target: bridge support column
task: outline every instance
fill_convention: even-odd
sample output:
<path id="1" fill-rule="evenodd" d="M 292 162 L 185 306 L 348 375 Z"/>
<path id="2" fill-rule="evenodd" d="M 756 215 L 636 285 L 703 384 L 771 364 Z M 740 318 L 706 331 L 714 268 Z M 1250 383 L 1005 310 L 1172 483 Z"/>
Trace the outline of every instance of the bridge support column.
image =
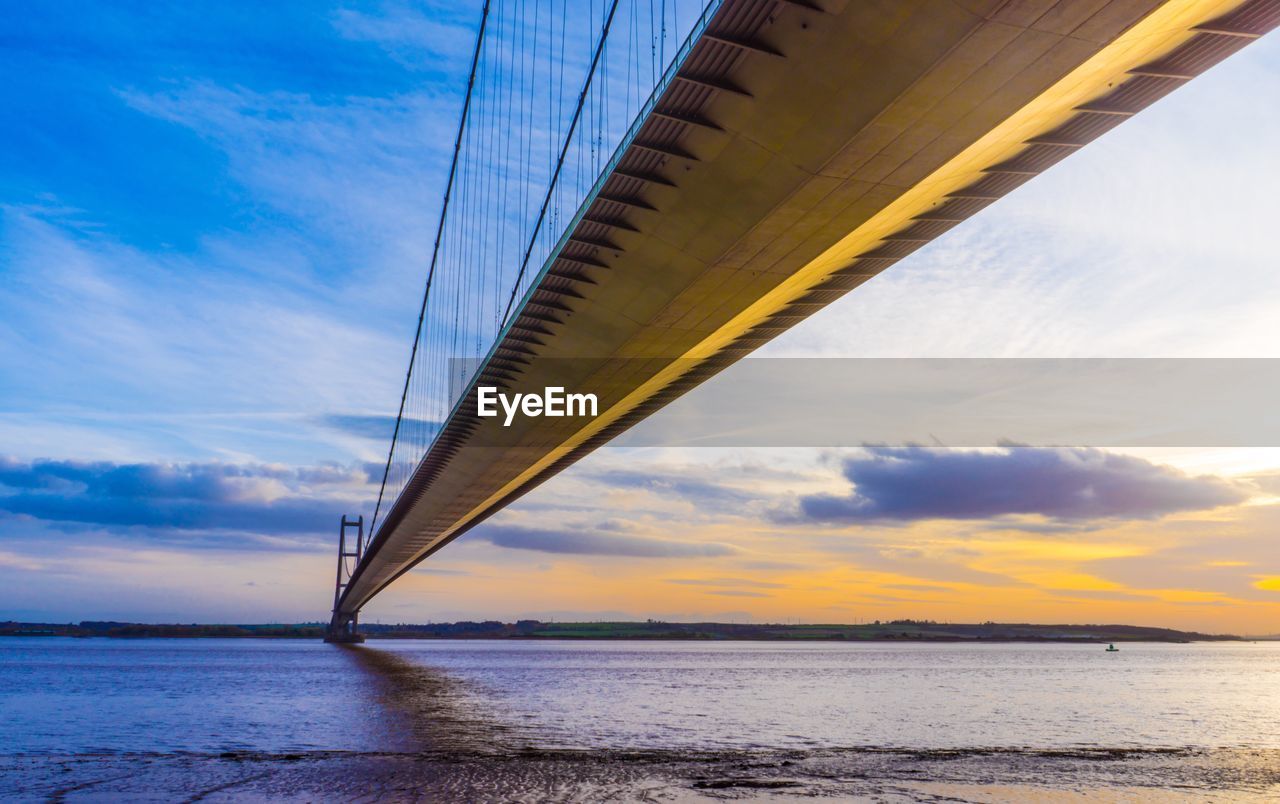
<path id="1" fill-rule="evenodd" d="M 333 611 L 331 622 L 323 640 L 328 643 L 351 644 L 364 642 L 366 637 L 358 632 L 358 614 L 341 614 L 340 609 L 342 595 L 349 583 L 354 567 L 348 565 L 346 560 L 353 557 L 357 568 L 362 557 L 364 544 L 363 531 L 363 515 L 351 521 L 344 514 L 340 525 L 338 558 Z M 349 528 L 355 530 L 353 542 L 348 542 L 347 533 Z M 350 544 L 354 549 L 348 549 Z"/>
<path id="2" fill-rule="evenodd" d="M 326 631 L 324 639 L 325 643 L 346 644 L 356 644 L 365 642 L 365 636 L 358 632 L 358 618 L 354 616 L 340 623 L 335 619 Z"/>

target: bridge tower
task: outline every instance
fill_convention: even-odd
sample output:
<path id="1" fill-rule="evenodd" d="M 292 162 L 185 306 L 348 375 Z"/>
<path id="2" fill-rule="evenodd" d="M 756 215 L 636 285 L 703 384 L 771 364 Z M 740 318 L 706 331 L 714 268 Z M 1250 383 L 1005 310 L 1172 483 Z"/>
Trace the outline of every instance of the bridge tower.
<path id="1" fill-rule="evenodd" d="M 364 550 L 364 531 L 362 515 L 353 520 L 343 515 L 340 526 L 339 543 L 333 612 L 333 616 L 323 641 L 331 643 L 364 643 L 364 636 L 358 632 L 358 613 L 343 618 L 339 613 L 339 605 L 343 592 L 348 584 L 354 567 L 359 565 Z M 348 541 L 348 529 L 355 529 L 354 538 Z M 355 559 L 354 565 L 348 567 L 347 558 Z M 353 549 L 349 550 L 348 545 L 353 545 Z"/>

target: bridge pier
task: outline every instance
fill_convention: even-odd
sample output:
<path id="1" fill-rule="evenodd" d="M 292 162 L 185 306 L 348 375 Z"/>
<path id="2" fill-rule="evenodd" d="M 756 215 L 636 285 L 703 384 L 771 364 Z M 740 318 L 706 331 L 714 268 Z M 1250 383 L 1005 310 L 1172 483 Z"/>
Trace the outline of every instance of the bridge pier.
<path id="1" fill-rule="evenodd" d="M 335 619 L 326 630 L 324 642 L 336 644 L 357 644 L 365 642 L 365 636 L 358 631 L 358 617 L 352 617 L 344 622 L 339 622 Z"/>
<path id="2" fill-rule="evenodd" d="M 363 516 L 351 521 L 345 515 L 341 518 L 336 582 L 334 599 L 333 616 L 324 638 L 325 643 L 346 644 L 356 644 L 365 642 L 365 635 L 358 633 L 358 614 L 342 614 L 341 609 L 342 595 L 349 583 L 353 570 L 347 563 L 347 559 L 354 559 L 357 567 L 363 555 L 364 541 Z M 347 534 L 348 529 L 355 529 L 353 549 L 350 549 Z"/>

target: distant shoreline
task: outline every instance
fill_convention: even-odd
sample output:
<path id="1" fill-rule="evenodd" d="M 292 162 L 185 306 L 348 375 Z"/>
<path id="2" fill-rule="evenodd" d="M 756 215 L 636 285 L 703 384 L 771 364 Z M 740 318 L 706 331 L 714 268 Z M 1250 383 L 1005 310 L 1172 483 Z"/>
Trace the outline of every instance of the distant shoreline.
<path id="1" fill-rule="evenodd" d="M 996 623 L 964 624 L 903 620 L 857 624 L 764 624 L 644 622 L 547 622 L 524 620 L 509 624 L 496 621 L 416 624 L 364 624 L 359 629 L 369 639 L 449 639 L 611 641 L 753 641 L 784 642 L 977 643 L 981 642 L 1088 644 L 1120 642 L 1185 643 L 1219 641 L 1249 641 L 1250 637 L 1118 624 L 1089 624 L 1085 625 Z M 108 621 L 84 621 L 74 624 L 26 623 L 0 621 L 0 636 L 31 638 L 62 637 L 133 639 L 160 638 L 233 638 L 318 639 L 325 635 L 323 623 L 283 624 L 151 624 Z"/>

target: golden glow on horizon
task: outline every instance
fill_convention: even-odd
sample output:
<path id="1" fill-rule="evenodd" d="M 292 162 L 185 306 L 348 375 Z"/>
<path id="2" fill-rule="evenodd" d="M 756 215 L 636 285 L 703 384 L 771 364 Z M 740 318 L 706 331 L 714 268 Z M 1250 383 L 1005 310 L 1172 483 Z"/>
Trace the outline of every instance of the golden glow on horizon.
<path id="1" fill-rule="evenodd" d="M 892 528 L 849 528 L 821 535 L 794 529 L 713 524 L 663 536 L 736 546 L 740 552 L 730 556 L 671 559 L 556 555 L 506 550 L 513 562 L 494 566 L 489 545 L 459 543 L 437 562 L 437 567 L 473 575 L 409 574 L 386 598 L 439 619 L 483 609 L 495 617 L 539 616 L 635 619 L 844 622 L 913 618 L 943 621 L 1119 622 L 1213 632 L 1280 634 L 1280 561 L 1201 558 L 1184 562 L 1162 558 L 1164 548 L 1196 550 L 1213 544 L 1202 528 L 1211 525 L 1214 538 L 1226 531 L 1267 547 L 1266 539 L 1257 539 L 1259 507 L 1241 506 L 1206 517 L 1184 516 L 1157 522 L 1126 522 L 1049 537 L 1033 536 L 1014 530 L 987 530 L 985 524 L 930 521 Z M 1280 509 L 1271 505 L 1264 512 L 1276 519 Z M 1258 574 L 1259 565 L 1275 574 Z"/>

